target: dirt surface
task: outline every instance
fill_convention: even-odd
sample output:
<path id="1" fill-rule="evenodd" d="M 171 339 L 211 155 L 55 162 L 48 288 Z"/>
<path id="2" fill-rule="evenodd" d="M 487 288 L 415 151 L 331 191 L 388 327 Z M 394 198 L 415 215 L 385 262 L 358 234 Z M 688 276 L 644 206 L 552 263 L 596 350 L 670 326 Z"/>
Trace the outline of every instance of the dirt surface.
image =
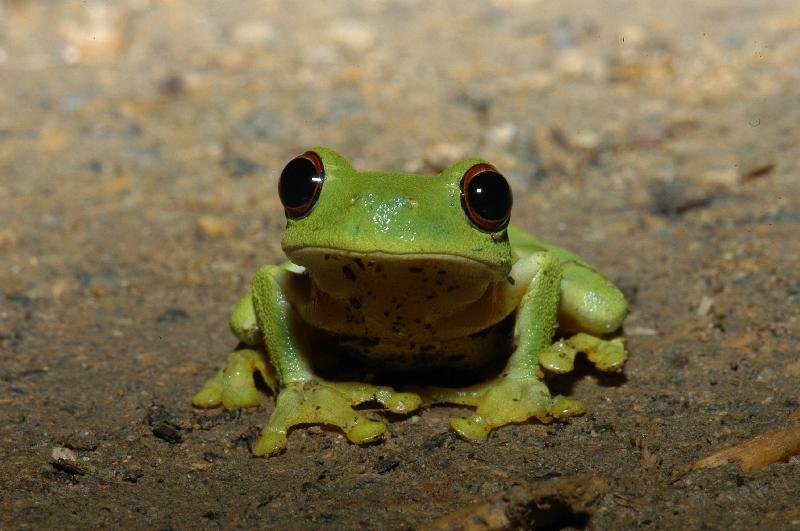
<path id="1" fill-rule="evenodd" d="M 800 528 L 800 457 L 743 473 L 736 464 L 674 476 L 689 462 L 788 424 L 800 408 L 800 62 L 800 15 L 796 0 L 669 2 L 495 0 L 491 2 L 151 2 L 8 2 L 0 2 L 0 527 L 272 528 L 414 528 L 458 510 L 517 503 L 498 525 L 685 528 Z M 409 418 L 388 416 L 390 436 L 381 444 L 358 448 L 333 432 L 304 428 L 292 432 L 287 453 L 272 459 L 251 458 L 247 443 L 272 410 L 272 397 L 245 413 L 193 410 L 190 397 L 221 365 L 235 342 L 227 328 L 228 313 L 260 265 L 282 260 L 279 242 L 284 218 L 275 193 L 277 176 L 287 160 L 313 144 L 331 146 L 361 168 L 431 172 L 472 154 L 490 159 L 513 181 L 516 223 L 582 254 L 621 286 L 632 302 L 624 336 L 631 355 L 623 377 L 602 377 L 584 362 L 573 375 L 552 380 L 552 389 L 585 400 L 589 413 L 560 424 L 532 423 L 500 429 L 483 445 L 458 440 L 448 430 L 448 418 L 465 410 L 435 406 Z M 558 485 L 573 485 L 588 477 L 581 495 L 558 497 Z"/>

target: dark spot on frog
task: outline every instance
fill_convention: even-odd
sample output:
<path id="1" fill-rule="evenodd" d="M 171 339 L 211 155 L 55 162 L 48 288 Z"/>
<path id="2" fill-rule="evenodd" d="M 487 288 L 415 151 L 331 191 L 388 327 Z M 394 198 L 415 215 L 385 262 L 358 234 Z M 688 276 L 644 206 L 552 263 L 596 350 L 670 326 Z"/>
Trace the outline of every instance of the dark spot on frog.
<path id="1" fill-rule="evenodd" d="M 355 274 L 350 267 L 346 266 L 342 266 L 342 270 L 344 278 L 351 281 L 355 281 L 356 280 L 356 276 Z"/>
<path id="2" fill-rule="evenodd" d="M 352 309 L 358 310 L 360 309 L 362 305 L 360 300 L 354 297 L 349 299 L 349 302 Z"/>
<path id="3" fill-rule="evenodd" d="M 326 254 L 325 253 L 324 258 L 326 261 L 330 260 L 331 256 L 330 254 Z"/>
<path id="4" fill-rule="evenodd" d="M 365 266 L 363 262 L 360 258 L 356 258 L 352 261 L 357 265 L 358 269 L 365 270 Z"/>
<path id="5" fill-rule="evenodd" d="M 515 285 L 515 280 L 512 276 L 508 276 L 507 279 L 508 283 L 511 285 Z"/>

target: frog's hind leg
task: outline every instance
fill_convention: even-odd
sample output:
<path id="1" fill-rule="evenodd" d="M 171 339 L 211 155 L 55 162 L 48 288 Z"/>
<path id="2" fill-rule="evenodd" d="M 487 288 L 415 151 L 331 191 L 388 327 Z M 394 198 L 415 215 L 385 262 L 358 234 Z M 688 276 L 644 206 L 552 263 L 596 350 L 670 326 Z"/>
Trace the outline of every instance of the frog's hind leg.
<path id="1" fill-rule="evenodd" d="M 540 354 L 539 361 L 541 367 L 553 373 L 566 373 L 573 370 L 575 357 L 578 352 L 584 353 L 591 362 L 600 370 L 607 372 L 617 372 L 621 370 L 628 356 L 623 344 L 622 338 L 605 339 L 581 332 L 567 339 L 562 339 L 554 343 L 546 350 Z"/>
<path id="2" fill-rule="evenodd" d="M 269 362 L 265 350 L 248 347 L 241 347 L 234 350 L 229 356 L 225 367 L 205 383 L 202 389 L 191 400 L 196 407 L 210 408 L 222 405 L 227 409 L 234 409 L 257 406 L 260 402 L 260 392 L 256 386 L 255 376 L 257 372 L 274 393 L 277 388 L 274 368 Z"/>
<path id="3" fill-rule="evenodd" d="M 628 305 L 623 293 L 610 281 L 585 263 L 572 261 L 564 263 L 561 284 L 561 293 L 558 316 L 559 325 L 564 329 L 574 332 L 584 332 L 598 336 L 603 336 L 614 332 L 620 327 L 627 313 Z"/>

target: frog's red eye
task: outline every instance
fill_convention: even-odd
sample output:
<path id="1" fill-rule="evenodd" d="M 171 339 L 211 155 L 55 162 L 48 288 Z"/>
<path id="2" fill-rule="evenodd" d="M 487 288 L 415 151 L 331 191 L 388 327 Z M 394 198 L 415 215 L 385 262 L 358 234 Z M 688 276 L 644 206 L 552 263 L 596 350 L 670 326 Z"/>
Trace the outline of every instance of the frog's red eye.
<path id="1" fill-rule="evenodd" d="M 469 220 L 476 228 L 486 232 L 496 232 L 506 227 L 509 221 L 513 199 L 510 187 L 505 178 L 490 164 L 480 163 L 468 168 L 461 180 L 461 200 L 463 209 Z"/>
<path id="2" fill-rule="evenodd" d="M 310 213 L 318 198 L 325 178 L 323 163 L 319 155 L 312 151 L 308 151 L 290 161 L 283 170 L 279 180 L 278 191 L 280 199 L 284 207 L 287 218 L 297 219 L 305 216 Z"/>

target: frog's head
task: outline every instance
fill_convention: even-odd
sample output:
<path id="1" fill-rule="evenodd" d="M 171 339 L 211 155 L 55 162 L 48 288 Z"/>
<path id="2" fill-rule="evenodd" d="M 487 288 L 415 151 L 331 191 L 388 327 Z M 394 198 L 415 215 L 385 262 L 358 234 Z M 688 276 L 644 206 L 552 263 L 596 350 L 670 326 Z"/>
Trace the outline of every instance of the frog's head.
<path id="1" fill-rule="evenodd" d="M 436 264 L 437 268 L 467 272 L 484 282 L 506 279 L 512 264 L 512 252 L 506 232 L 512 201 L 511 191 L 505 178 L 487 162 L 473 158 L 456 163 L 435 176 L 429 176 L 401 173 L 354 170 L 346 160 L 331 150 L 318 147 L 290 161 L 280 176 L 279 194 L 287 215 L 287 225 L 282 242 L 283 249 L 293 262 L 307 267 L 314 276 L 332 256 L 355 258 L 365 261 L 402 263 L 406 270 L 420 269 L 414 263 Z"/>

